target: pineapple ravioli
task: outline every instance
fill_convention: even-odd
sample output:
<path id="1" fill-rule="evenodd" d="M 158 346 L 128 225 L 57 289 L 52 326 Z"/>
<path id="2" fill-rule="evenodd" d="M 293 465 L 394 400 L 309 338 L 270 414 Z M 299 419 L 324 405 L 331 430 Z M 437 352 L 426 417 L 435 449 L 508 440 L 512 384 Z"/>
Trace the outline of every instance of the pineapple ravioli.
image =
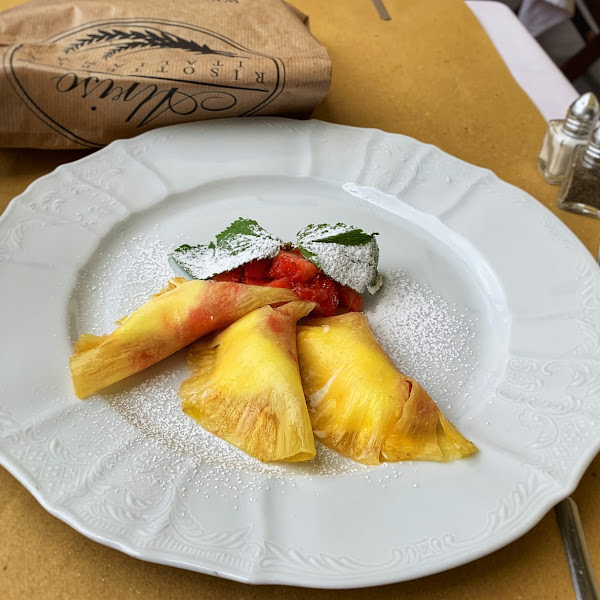
<path id="1" fill-rule="evenodd" d="M 234 283 L 193 280 L 189 281 L 183 278 L 173 278 L 167 286 L 131 314 L 119 320 L 119 326 L 109 335 L 97 336 L 84 333 L 75 344 L 70 366 L 75 393 L 80 398 L 85 398 L 156 363 L 193 342 L 200 337 L 228 325 L 254 309 L 272 303 L 289 301 L 298 298 L 291 290 L 253 286 Z"/>
<path id="2" fill-rule="evenodd" d="M 205 429 L 261 461 L 300 462 L 315 458 L 315 438 L 340 454 L 367 465 L 406 460 L 452 461 L 477 452 L 477 448 L 450 423 L 418 382 L 400 372 L 377 341 L 362 310 L 362 291 L 376 292 L 382 281 L 377 271 L 378 249 L 374 235 L 344 224 L 307 226 L 298 233 L 298 247 L 293 252 L 252 220 L 239 219 L 218 235 L 216 243 L 179 247 L 170 255 L 188 274 L 217 280 L 174 278 L 147 302 L 119 321 L 114 332 L 99 336 L 85 333 L 76 341 L 70 366 L 76 396 L 87 397 L 154 364 L 188 345 L 187 361 L 191 376 L 182 383 L 179 391 L 183 411 Z"/>
<path id="3" fill-rule="evenodd" d="M 197 341 L 189 350 L 188 363 L 193 376 L 182 384 L 180 391 L 183 410 L 210 432 L 228 441 L 251 455 L 265 462 L 277 460 L 292 462 L 312 459 L 316 454 L 310 420 L 301 384 L 296 347 L 296 321 L 310 312 L 315 306 L 313 302 L 295 301 L 274 309 L 267 305 L 249 313 L 217 335 Z"/>
<path id="4" fill-rule="evenodd" d="M 455 427 L 445 418 L 431 398 L 416 381 L 400 373 L 376 340 L 363 313 L 351 312 L 332 317 L 311 319 L 298 327 L 297 340 L 302 381 L 314 434 L 322 443 L 348 457 L 365 464 L 374 465 L 384 461 L 425 460 L 445 462 L 464 457 L 477 451 L 476 447 L 459 433 Z"/>

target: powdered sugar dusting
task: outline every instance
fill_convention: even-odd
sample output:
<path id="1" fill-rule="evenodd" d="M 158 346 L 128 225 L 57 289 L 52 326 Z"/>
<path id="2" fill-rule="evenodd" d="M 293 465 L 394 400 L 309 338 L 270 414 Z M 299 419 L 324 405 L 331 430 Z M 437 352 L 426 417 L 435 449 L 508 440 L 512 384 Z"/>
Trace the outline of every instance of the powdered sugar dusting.
<path id="1" fill-rule="evenodd" d="M 238 235 L 236 241 L 235 253 L 229 248 L 205 245 L 193 247 L 183 252 L 175 252 L 171 255 L 177 263 L 195 279 L 207 279 L 214 275 L 232 270 L 251 261 L 256 260 L 275 257 L 283 243 L 279 239 L 273 238 L 248 235 Z"/>
<path id="2" fill-rule="evenodd" d="M 376 270 L 376 259 L 374 262 L 371 250 L 364 246 L 342 246 L 337 244 L 321 242 L 306 242 L 302 245 L 318 256 L 319 265 L 322 271 L 336 281 L 357 291 L 362 294 L 373 280 L 373 266 Z M 370 263 L 370 268 L 365 267 L 366 260 Z"/>
<path id="3" fill-rule="evenodd" d="M 138 235 L 128 237 L 125 229 L 117 234 L 117 243 L 111 244 L 111 250 L 98 252 L 93 263 L 81 273 L 76 293 L 81 299 L 77 303 L 72 326 L 75 337 L 83 332 L 98 333 L 109 333 L 116 328 L 115 322 L 131 312 L 147 301 L 176 275 L 167 258 L 171 248 L 158 238 L 152 235 Z"/>
<path id="4" fill-rule="evenodd" d="M 191 276 L 197 279 L 207 279 L 217 274 L 229 271 L 252 261 L 275 257 L 282 245 L 282 241 L 261 227 L 255 220 L 239 218 L 216 236 L 216 242 L 211 242 L 192 247 L 186 244 L 176 249 L 171 255 L 172 259 Z"/>
<path id="5" fill-rule="evenodd" d="M 420 382 L 441 409 L 453 409 L 448 403 L 451 398 L 466 398 L 469 394 L 469 380 L 478 365 L 476 338 L 476 318 L 471 318 L 457 307 L 448 305 L 442 298 L 434 294 L 431 289 L 407 277 L 401 270 L 384 273 L 385 284 L 370 309 L 365 309 L 371 328 L 378 340 L 400 370 Z M 457 414 L 464 407 L 454 407 Z"/>
<path id="6" fill-rule="evenodd" d="M 298 245 L 316 257 L 316 263 L 326 275 L 345 286 L 349 287 L 362 294 L 367 288 L 372 295 L 380 288 L 381 282 L 377 276 L 377 271 L 379 252 L 377 243 L 373 234 L 368 242 L 352 245 L 319 240 L 350 232 L 356 228 L 344 224 L 324 225 L 309 225 L 298 233 Z"/>

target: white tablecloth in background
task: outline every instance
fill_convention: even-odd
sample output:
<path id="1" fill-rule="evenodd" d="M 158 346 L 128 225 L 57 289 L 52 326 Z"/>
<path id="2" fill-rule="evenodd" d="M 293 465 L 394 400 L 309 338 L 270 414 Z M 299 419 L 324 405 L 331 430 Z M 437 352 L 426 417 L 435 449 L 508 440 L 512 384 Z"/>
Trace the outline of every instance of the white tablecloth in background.
<path id="1" fill-rule="evenodd" d="M 534 103 L 546 120 L 564 117 L 569 106 L 579 95 L 575 89 L 511 10 L 505 5 L 499 2 L 483 1 L 466 1 L 467 4 L 481 24 L 517 82 Z"/>

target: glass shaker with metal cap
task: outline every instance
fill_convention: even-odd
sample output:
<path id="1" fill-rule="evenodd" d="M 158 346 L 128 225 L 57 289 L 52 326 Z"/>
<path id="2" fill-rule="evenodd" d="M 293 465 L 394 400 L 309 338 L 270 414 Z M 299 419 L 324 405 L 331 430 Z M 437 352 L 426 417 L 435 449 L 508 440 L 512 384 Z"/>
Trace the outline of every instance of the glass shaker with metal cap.
<path id="1" fill-rule="evenodd" d="M 586 144 L 590 133 L 600 113 L 600 106 L 597 98 L 592 92 L 588 92 L 576 100 L 569 108 L 564 120 L 550 120 L 547 129 L 538 158 L 538 166 L 543 176 L 548 183 L 555 184 L 560 184 L 573 160 L 575 148 Z"/>
<path id="2" fill-rule="evenodd" d="M 600 218 L 600 124 L 598 124 L 592 134 L 587 145 L 576 150 L 574 159 L 562 182 L 558 197 L 558 207 L 572 212 Z"/>

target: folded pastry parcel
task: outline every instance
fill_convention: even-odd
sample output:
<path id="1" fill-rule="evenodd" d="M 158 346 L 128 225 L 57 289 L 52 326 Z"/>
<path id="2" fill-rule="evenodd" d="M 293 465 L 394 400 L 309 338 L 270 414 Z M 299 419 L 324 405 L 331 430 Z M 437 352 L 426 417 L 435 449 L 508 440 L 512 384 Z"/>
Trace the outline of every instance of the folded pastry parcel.
<path id="1" fill-rule="evenodd" d="M 189 281 L 183 278 L 173 278 L 165 288 L 129 315 L 120 320 L 120 325 L 111 334 L 102 336 L 83 334 L 76 343 L 70 365 L 74 388 L 78 398 L 84 398 L 156 363 L 193 342 L 202 336 L 228 325 L 253 310 L 269 304 L 297 300 L 296 294 L 291 290 L 234 283 L 193 280 Z"/>
<path id="2" fill-rule="evenodd" d="M 298 326 L 297 339 L 301 376 L 314 435 L 322 443 L 355 460 L 372 465 L 385 461 L 418 460 L 449 461 L 464 457 L 477 451 L 476 447 L 459 433 L 452 423 L 447 420 L 427 393 L 418 383 L 398 370 L 376 340 L 363 313 L 351 312 L 337 316 L 307 320 Z"/>
<path id="3" fill-rule="evenodd" d="M 296 346 L 296 321 L 310 312 L 315 306 L 313 302 L 296 301 L 274 308 L 266 306 L 249 313 L 218 334 L 200 340 L 191 346 L 187 362 L 193 376 L 182 384 L 180 391 L 183 410 L 207 430 L 236 446 L 252 456 L 266 462 L 278 460 L 290 462 L 309 460 L 315 456 L 314 440 L 299 373 Z"/>

